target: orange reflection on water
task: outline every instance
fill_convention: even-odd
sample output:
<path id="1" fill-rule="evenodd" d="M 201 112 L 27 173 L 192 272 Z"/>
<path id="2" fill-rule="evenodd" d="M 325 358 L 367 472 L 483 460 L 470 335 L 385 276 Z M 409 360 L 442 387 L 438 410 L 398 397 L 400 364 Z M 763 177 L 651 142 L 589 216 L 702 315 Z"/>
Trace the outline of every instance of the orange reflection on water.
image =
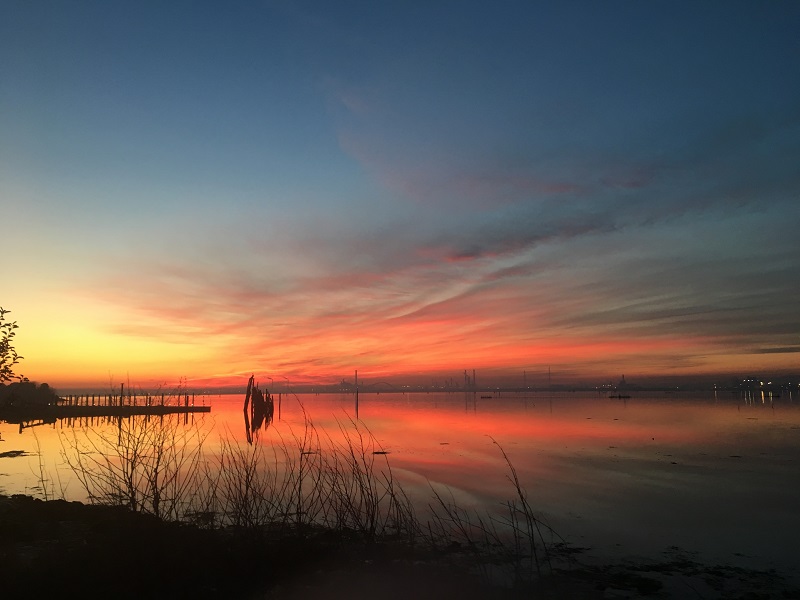
<path id="1" fill-rule="evenodd" d="M 502 511 L 502 502 L 514 495 L 501 449 L 506 452 L 537 511 L 549 516 L 564 534 L 575 532 L 601 540 L 618 540 L 632 548 L 659 549 L 671 545 L 770 555 L 795 543 L 790 533 L 800 527 L 800 491 L 785 483 L 795 479 L 800 458 L 800 408 L 791 397 L 764 403 L 728 394 L 720 397 L 670 394 L 637 395 L 629 400 L 613 399 L 595 394 L 534 394 L 486 398 L 470 394 L 382 394 L 359 394 L 357 427 L 389 454 L 375 457 L 378 464 L 387 462 L 412 499 L 423 509 L 430 504 L 433 490 L 450 495 L 462 506 Z M 0 485 L 5 493 L 34 491 L 40 454 L 52 480 L 74 498 L 77 491 L 66 468 L 58 466 L 63 438 L 73 431 L 63 422 L 18 432 L 18 426 L 0 423 L 1 451 L 23 450 L 28 456 L 0 459 Z M 351 395 L 280 395 L 273 422 L 258 432 L 257 443 L 296 445 L 294 435 L 303 433 L 305 414 L 311 418 L 323 450 L 354 432 L 355 398 Z M 204 447 L 210 459 L 219 450 L 221 438 L 247 445 L 242 396 L 198 398 L 212 405 L 212 414 L 192 420 L 210 433 Z M 770 511 L 748 511 L 744 520 L 741 512 L 753 506 L 770 506 Z M 93 427 L 114 427 L 113 423 L 95 423 Z"/>

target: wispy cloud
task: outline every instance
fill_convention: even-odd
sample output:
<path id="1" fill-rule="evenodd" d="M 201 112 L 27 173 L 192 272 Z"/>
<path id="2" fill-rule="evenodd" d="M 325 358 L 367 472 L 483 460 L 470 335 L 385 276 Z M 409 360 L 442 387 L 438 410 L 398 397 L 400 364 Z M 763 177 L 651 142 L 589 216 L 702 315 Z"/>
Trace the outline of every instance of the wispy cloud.
<path id="1" fill-rule="evenodd" d="M 227 271 L 192 265 L 146 265 L 141 268 L 150 275 L 148 285 L 132 289 L 125 281 L 105 282 L 106 301 L 133 311 L 115 332 L 163 339 L 184 344 L 206 339 L 244 372 L 254 364 L 295 377 L 334 375 L 357 367 L 374 374 L 422 370 L 453 371 L 473 364 L 484 368 L 507 368 L 546 364 L 558 365 L 562 371 L 593 372 L 628 362 L 633 370 L 669 371 L 714 369 L 716 356 L 753 353 L 752 348 L 791 347 L 800 328 L 791 299 L 799 292 L 792 271 L 797 260 L 779 239 L 790 225 L 776 226 L 777 237 L 762 243 L 755 255 L 740 247 L 738 260 L 729 238 L 743 224 L 760 228 L 771 222 L 769 213 L 753 221 L 743 214 L 731 221 L 675 223 L 641 229 L 579 230 L 535 235 L 528 233 L 516 244 L 507 235 L 495 242 L 488 238 L 479 251 L 458 254 L 448 247 L 432 248 L 412 234 L 407 240 L 402 230 L 337 239 L 325 236 L 303 245 L 312 263 L 319 255 L 321 268 L 290 275 L 273 290 L 269 273 L 250 268 Z M 675 244 L 676 237 L 689 236 L 683 244 Z M 697 250 L 705 248 L 706 258 L 698 258 Z M 255 256 L 247 264 L 259 264 Z"/>

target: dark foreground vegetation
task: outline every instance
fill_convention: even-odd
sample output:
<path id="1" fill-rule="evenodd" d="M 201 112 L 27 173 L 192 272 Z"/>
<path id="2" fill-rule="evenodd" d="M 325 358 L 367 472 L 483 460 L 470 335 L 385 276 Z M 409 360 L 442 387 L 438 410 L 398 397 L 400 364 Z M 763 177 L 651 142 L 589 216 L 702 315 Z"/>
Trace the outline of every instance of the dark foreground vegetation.
<path id="1" fill-rule="evenodd" d="M 308 598 L 375 599 L 432 599 L 527 598 L 566 599 L 639 598 L 725 598 L 746 600 L 800 598 L 800 592 L 773 572 L 751 571 L 727 566 L 704 566 L 682 551 L 672 548 L 661 560 L 648 563 L 586 566 L 575 563 L 565 570 L 556 569 L 541 581 L 515 588 L 488 582 L 466 563 L 451 560 L 446 553 L 435 553 L 386 540 L 365 543 L 340 532 L 321 530 L 256 536 L 237 528 L 209 529 L 185 523 L 170 522 L 120 506 L 93 506 L 61 500 L 44 501 L 26 496 L 0 496 L 0 580 L 4 597 L 159 598 L 259 598 L 280 600 Z"/>
<path id="2" fill-rule="evenodd" d="M 307 416 L 297 430 L 260 441 L 262 430 L 252 429 L 247 444 L 225 437 L 213 453 L 205 453 L 206 433 L 172 415 L 160 417 L 119 419 L 115 427 L 72 429 L 61 436 L 63 455 L 90 504 L 66 502 L 40 461 L 39 500 L 24 496 L 0 497 L 0 578 L 7 592 L 44 594 L 72 592 L 100 597 L 353 598 L 469 598 L 514 597 L 540 583 L 543 570 L 552 571 L 555 554 L 554 533 L 535 517 L 509 463 L 517 496 L 499 517 L 482 516 L 458 508 L 445 490 L 431 491 L 431 512 L 422 518 L 393 474 L 386 454 L 361 422 L 347 419 L 333 432 L 320 432 Z"/>
<path id="3" fill-rule="evenodd" d="M 91 506 L 60 500 L 44 501 L 25 496 L 0 497 L 0 580 L 4 597 L 193 598 L 453 598 L 507 597 L 503 590 L 490 587 L 476 576 L 452 568 L 401 545 L 385 542 L 357 543 L 340 532 L 320 530 L 257 536 L 240 529 L 209 529 L 183 523 L 170 522 L 121 507 Z"/>

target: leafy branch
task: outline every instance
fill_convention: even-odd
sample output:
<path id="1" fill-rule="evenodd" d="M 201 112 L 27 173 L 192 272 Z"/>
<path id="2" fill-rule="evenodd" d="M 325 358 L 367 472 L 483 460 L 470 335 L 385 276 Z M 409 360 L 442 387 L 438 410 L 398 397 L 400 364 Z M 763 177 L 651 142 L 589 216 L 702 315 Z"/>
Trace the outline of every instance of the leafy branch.
<path id="1" fill-rule="evenodd" d="M 28 381 L 24 376 L 15 374 L 13 368 L 23 357 L 18 354 L 12 343 L 18 326 L 15 321 L 7 321 L 5 315 L 12 312 L 0 307 L 0 383 L 13 380 Z"/>

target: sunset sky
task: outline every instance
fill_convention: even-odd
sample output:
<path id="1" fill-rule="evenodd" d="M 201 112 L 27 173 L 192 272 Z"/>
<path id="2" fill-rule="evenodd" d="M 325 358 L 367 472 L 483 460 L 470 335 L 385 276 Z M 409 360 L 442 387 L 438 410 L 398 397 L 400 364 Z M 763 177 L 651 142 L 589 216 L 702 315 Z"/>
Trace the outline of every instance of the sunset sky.
<path id="1" fill-rule="evenodd" d="M 462 381 L 464 368 L 513 382 L 544 380 L 550 368 L 554 383 L 673 376 L 800 372 L 800 2 L 288 2 L 51 2 L 6 0 L 0 8 L 0 219 L 3 243 L 0 303 L 18 323 L 19 373 L 62 389 L 128 380 L 146 386 L 185 378 L 190 385 L 245 383 L 249 374 L 292 382 L 337 382 L 358 372 L 366 381 Z"/>

